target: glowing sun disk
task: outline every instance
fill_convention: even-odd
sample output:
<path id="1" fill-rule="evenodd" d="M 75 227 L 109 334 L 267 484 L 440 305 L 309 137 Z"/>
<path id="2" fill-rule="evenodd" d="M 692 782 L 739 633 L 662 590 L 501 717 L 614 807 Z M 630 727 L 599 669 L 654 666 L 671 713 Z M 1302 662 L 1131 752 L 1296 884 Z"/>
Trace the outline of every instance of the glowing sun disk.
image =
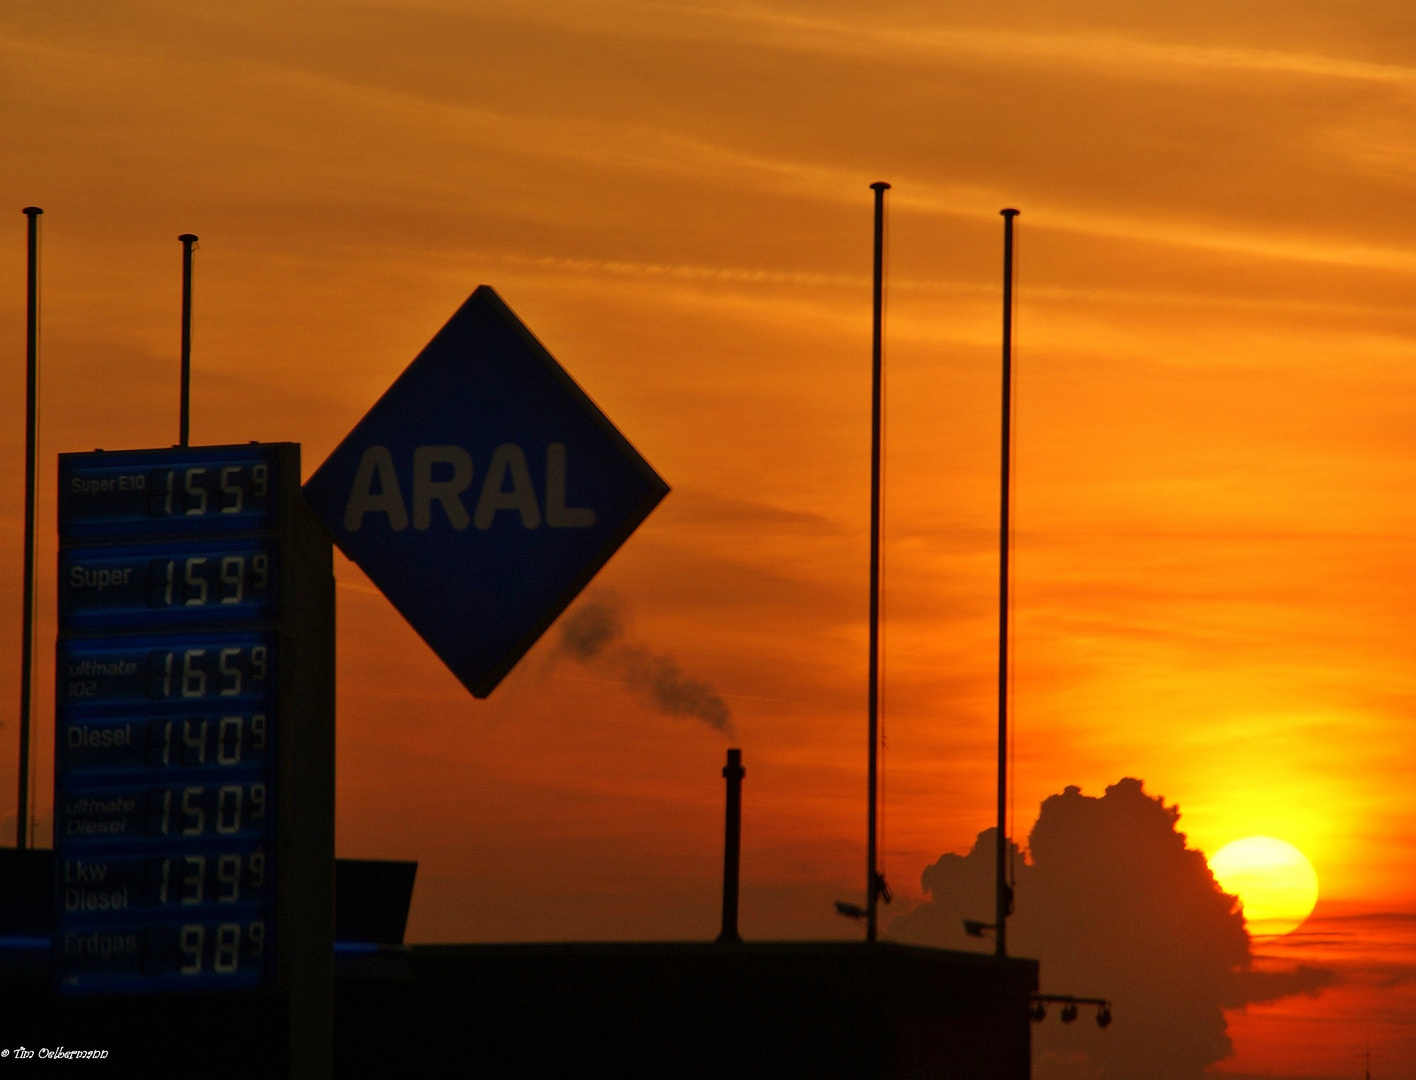
<path id="1" fill-rule="evenodd" d="M 1250 836 L 1228 843 L 1207 860 L 1212 872 L 1223 891 L 1240 897 L 1250 933 L 1254 935 L 1279 935 L 1289 933 L 1303 923 L 1315 906 L 1318 895 L 1318 879 L 1312 864 L 1300 850 L 1288 842 L 1270 836 Z"/>

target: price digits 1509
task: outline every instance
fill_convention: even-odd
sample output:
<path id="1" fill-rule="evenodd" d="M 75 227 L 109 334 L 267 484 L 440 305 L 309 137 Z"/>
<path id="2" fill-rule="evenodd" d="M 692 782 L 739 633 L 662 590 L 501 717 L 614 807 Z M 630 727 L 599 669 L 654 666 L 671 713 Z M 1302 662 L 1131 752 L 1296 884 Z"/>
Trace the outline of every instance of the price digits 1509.
<path id="1" fill-rule="evenodd" d="M 157 789 L 147 792 L 144 832 L 151 836 L 201 837 L 211 835 L 230 836 L 263 829 L 267 820 L 267 789 L 264 783 L 251 784 L 191 785 L 178 788 Z"/>

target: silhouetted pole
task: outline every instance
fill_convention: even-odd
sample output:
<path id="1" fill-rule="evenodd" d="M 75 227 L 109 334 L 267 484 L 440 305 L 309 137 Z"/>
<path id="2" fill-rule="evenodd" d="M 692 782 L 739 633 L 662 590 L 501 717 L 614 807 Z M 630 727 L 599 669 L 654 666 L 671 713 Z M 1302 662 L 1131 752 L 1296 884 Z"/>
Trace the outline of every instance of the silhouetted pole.
<path id="1" fill-rule="evenodd" d="M 725 841 L 721 932 L 716 942 L 732 944 L 741 943 L 738 925 L 742 781 L 746 774 L 741 764 L 741 749 L 728 749 L 727 763 L 722 772 L 726 781 Z"/>
<path id="2" fill-rule="evenodd" d="M 880 580 L 882 397 L 882 334 L 883 324 L 884 208 L 885 192 L 891 185 L 885 182 L 875 182 L 870 186 L 874 192 L 873 323 L 872 332 L 872 432 L 871 455 L 871 524 L 870 547 L 868 699 L 868 751 L 867 942 L 874 942 L 877 937 L 877 905 L 880 881 L 877 848 L 878 828 L 877 824 Z"/>
<path id="3" fill-rule="evenodd" d="M 33 658 L 37 441 L 38 403 L 38 218 L 43 212 L 40 207 L 28 206 L 21 211 L 27 216 L 27 320 L 26 361 L 27 379 L 24 536 L 22 604 L 22 656 L 20 698 L 20 729 L 17 828 L 16 849 L 25 849 L 29 844 L 29 819 L 28 815 Z"/>
<path id="4" fill-rule="evenodd" d="M 1001 483 L 998 700 L 998 748 L 995 955 L 1006 957 L 1006 923 L 1012 909 L 1012 891 L 1007 879 L 1008 842 L 1007 833 L 1008 653 L 1010 508 L 1012 391 L 1012 332 L 1014 221 L 1020 212 L 1015 208 L 1000 211 L 1005 221 L 1003 286 Z"/>
<path id="5" fill-rule="evenodd" d="M 183 448 L 189 446 L 190 412 L 190 374 L 192 287 L 192 259 L 193 245 L 199 240 L 195 234 L 185 233 L 177 237 L 183 246 L 182 283 L 181 346 L 180 401 L 179 444 Z"/>

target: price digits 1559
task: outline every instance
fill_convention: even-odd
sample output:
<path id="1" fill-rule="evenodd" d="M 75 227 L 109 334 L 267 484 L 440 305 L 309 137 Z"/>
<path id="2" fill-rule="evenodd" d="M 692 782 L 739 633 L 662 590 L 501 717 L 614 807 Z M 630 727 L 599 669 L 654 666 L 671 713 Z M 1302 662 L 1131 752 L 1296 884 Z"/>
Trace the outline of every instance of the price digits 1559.
<path id="1" fill-rule="evenodd" d="M 153 516 L 203 517 L 209 515 L 235 515 L 264 508 L 269 494 L 269 466 L 264 463 L 185 467 L 181 469 L 160 469 L 150 473 L 148 486 L 149 514 Z"/>

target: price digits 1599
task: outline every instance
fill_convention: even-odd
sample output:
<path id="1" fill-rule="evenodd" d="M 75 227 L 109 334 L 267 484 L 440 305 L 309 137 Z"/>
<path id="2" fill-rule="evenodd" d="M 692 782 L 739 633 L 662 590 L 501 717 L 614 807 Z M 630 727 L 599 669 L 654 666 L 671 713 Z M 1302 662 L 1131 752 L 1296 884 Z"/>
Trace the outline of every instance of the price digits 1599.
<path id="1" fill-rule="evenodd" d="M 148 603 L 150 607 L 204 607 L 210 605 L 233 605 L 265 601 L 269 583 L 269 555 L 259 554 L 236 554 L 157 559 L 150 561 L 148 577 Z"/>

